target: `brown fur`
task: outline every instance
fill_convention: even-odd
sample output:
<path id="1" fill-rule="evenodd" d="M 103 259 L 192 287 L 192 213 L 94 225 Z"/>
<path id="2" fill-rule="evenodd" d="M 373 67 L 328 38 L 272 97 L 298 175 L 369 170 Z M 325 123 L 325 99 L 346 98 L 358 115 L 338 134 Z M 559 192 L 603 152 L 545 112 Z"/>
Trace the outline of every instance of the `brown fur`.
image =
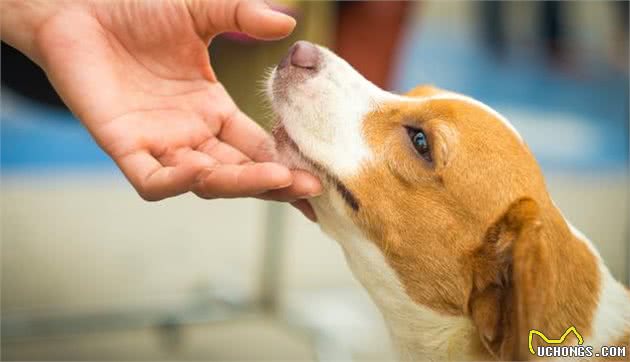
<path id="1" fill-rule="evenodd" d="M 572 324 L 587 338 L 598 298 L 599 278 L 596 260 L 585 244 L 574 236 L 548 196 L 541 171 L 528 148 L 500 122 L 482 109 L 458 100 L 433 100 L 420 104 L 399 103 L 384 105 L 367 117 L 364 123 L 365 138 L 377 157 L 359 176 L 344 181 L 361 202 L 361 209 L 354 214 L 355 221 L 382 250 L 389 264 L 397 273 L 410 297 L 416 302 L 446 314 L 471 316 L 489 353 L 504 359 L 527 359 L 529 355 L 527 344 L 528 329 L 536 328 L 551 336 L 559 336 Z M 403 126 L 421 127 L 428 136 L 434 159 L 432 165 L 416 155 Z M 432 87 L 418 87 L 410 95 L 430 95 L 442 92 Z M 382 192 L 386 184 L 387 197 L 372 197 Z"/>

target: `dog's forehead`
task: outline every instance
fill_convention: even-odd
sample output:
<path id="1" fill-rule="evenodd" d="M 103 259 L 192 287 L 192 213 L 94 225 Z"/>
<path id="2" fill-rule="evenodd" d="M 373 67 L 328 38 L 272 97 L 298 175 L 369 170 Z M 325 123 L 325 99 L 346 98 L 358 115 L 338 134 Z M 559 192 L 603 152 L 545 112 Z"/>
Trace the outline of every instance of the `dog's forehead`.
<path id="1" fill-rule="evenodd" d="M 444 92 L 427 98 L 427 100 L 436 100 L 440 99 L 453 100 L 460 101 L 466 104 L 471 105 L 487 113 L 500 122 L 512 132 L 521 142 L 523 141 L 522 137 L 510 121 L 494 109 L 487 105 L 482 102 L 470 97 L 455 93 L 449 92 Z"/>
<path id="2" fill-rule="evenodd" d="M 414 104 L 421 106 L 430 104 L 430 102 L 440 100 L 450 101 L 455 101 L 463 106 L 471 106 L 487 114 L 507 128 L 519 141 L 523 142 L 522 136 L 508 119 L 490 106 L 478 100 L 468 96 L 448 91 L 433 89 L 427 96 L 403 96 L 396 98 L 397 101 Z"/>

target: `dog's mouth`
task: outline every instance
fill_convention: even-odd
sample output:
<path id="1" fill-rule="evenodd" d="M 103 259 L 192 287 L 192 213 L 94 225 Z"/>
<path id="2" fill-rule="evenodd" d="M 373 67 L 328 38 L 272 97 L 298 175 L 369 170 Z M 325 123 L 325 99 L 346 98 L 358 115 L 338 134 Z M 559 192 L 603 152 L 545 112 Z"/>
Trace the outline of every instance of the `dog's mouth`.
<path id="1" fill-rule="evenodd" d="M 355 211 L 359 211 L 359 204 L 358 200 L 350 190 L 345 185 L 341 180 L 320 163 L 305 155 L 300 149 L 298 145 L 290 136 L 281 121 L 278 121 L 272 130 L 272 134 L 276 142 L 278 153 L 292 152 L 300 161 L 306 165 L 307 170 L 317 174 L 324 182 L 334 186 L 347 204 Z"/>
<path id="2" fill-rule="evenodd" d="M 316 135 L 317 127 L 312 128 L 302 125 L 303 137 L 294 138 L 288 133 L 294 128 L 290 127 L 285 128 L 282 118 L 284 114 L 298 113 L 305 105 L 300 103 L 309 98 L 304 96 L 304 92 L 315 96 L 314 89 L 310 89 L 306 84 L 314 81 L 323 69 L 326 62 L 320 49 L 312 43 L 300 41 L 294 44 L 271 74 L 268 83 L 268 90 L 273 107 L 278 115 L 279 119 L 272 131 L 280 161 L 290 168 L 303 169 L 320 177 L 325 189 L 337 190 L 347 204 L 356 212 L 359 208 L 359 203 L 357 199 L 334 172 L 324 163 L 320 162 L 317 157 L 309 157 L 304 151 L 309 151 L 308 147 L 300 147 L 299 141 L 304 141 L 304 137 L 322 138 L 322 134 Z M 327 121 L 321 117 L 316 120 L 321 123 Z M 302 97 L 296 97 L 295 93 L 299 93 Z"/>
<path id="3" fill-rule="evenodd" d="M 288 133 L 281 121 L 278 121 L 272 130 L 272 134 L 276 142 L 276 148 L 279 153 L 287 152 L 286 147 L 292 152 L 302 161 L 306 164 L 307 168 L 315 173 L 328 179 L 332 178 L 336 178 L 325 166 L 305 155 L 294 140 Z"/>

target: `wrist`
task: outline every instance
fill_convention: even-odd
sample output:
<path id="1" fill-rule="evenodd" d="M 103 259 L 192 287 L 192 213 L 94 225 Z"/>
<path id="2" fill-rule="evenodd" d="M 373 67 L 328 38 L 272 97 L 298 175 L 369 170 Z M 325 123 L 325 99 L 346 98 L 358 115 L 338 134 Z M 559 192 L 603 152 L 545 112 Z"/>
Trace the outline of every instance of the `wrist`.
<path id="1" fill-rule="evenodd" d="M 41 65 L 41 51 L 40 47 L 37 43 L 37 36 L 44 24 L 62 7 L 67 3 L 65 1 L 31 0 L 0 0 L 0 14 L 2 14 L 2 18 L 0 22 L 0 38 L 5 42 L 23 53 L 35 62 Z"/>

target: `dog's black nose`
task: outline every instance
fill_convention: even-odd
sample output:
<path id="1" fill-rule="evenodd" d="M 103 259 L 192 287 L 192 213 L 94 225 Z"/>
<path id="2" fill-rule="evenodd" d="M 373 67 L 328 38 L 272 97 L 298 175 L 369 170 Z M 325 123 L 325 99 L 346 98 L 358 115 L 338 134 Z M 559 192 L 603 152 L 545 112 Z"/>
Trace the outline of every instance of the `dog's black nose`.
<path id="1" fill-rule="evenodd" d="M 306 41 L 298 41 L 291 46 L 285 56 L 281 61 L 278 66 L 279 69 L 286 68 L 289 64 L 298 68 L 311 69 L 315 69 L 319 60 L 319 49 L 313 44 Z"/>

